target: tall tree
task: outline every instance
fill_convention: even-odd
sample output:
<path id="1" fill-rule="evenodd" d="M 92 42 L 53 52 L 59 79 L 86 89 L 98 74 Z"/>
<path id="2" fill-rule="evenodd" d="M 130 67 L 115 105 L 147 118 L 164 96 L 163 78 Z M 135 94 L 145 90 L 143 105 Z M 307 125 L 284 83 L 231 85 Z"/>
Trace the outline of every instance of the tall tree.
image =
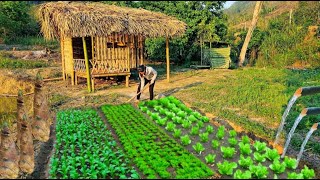
<path id="1" fill-rule="evenodd" d="M 248 46 L 250 40 L 253 32 L 256 26 L 258 18 L 259 13 L 262 6 L 262 2 L 264 1 L 257 1 L 255 7 L 252 20 L 251 25 L 248 30 L 245 40 L 240 53 L 238 64 L 239 67 L 242 67 L 244 63 L 245 60 L 245 56 Z"/>

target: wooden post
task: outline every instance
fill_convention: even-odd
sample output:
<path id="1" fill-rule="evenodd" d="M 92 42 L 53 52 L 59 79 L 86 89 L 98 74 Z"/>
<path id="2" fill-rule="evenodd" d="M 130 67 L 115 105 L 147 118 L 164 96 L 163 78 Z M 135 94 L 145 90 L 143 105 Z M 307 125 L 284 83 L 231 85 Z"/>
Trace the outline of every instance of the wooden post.
<path id="1" fill-rule="evenodd" d="M 166 36 L 166 55 L 167 69 L 167 81 L 170 82 L 170 66 L 169 51 L 169 38 L 170 37 Z"/>
<path id="2" fill-rule="evenodd" d="M 292 14 L 292 9 L 290 9 L 290 13 L 289 16 L 290 14 L 289 19 L 289 23 L 291 26 Z"/>
<path id="3" fill-rule="evenodd" d="M 203 46 L 202 38 L 201 36 L 200 40 L 201 54 L 201 64 L 202 66 L 202 61 L 203 57 L 202 59 L 203 55 L 203 48 L 202 50 Z"/>
<path id="4" fill-rule="evenodd" d="M 85 37 L 82 37 L 83 45 L 84 55 L 86 68 L 87 78 L 87 82 L 88 92 L 90 93 L 92 91 L 91 86 L 91 80 L 89 66 L 89 62 L 88 57 L 86 44 Z"/>
<path id="5" fill-rule="evenodd" d="M 66 80 L 65 67 L 64 52 L 64 38 L 63 38 L 61 33 L 60 42 L 61 57 L 62 67 L 62 74 L 63 80 Z"/>

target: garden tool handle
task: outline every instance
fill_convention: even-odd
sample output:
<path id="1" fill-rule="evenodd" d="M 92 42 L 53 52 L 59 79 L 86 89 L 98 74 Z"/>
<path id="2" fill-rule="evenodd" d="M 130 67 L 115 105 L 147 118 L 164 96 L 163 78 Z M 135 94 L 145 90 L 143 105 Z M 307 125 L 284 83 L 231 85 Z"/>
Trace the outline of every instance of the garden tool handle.
<path id="1" fill-rule="evenodd" d="M 143 91 L 141 91 L 134 96 L 130 99 L 126 102 L 129 102 L 143 92 L 146 88 L 150 86 L 149 82 L 142 90 Z"/>

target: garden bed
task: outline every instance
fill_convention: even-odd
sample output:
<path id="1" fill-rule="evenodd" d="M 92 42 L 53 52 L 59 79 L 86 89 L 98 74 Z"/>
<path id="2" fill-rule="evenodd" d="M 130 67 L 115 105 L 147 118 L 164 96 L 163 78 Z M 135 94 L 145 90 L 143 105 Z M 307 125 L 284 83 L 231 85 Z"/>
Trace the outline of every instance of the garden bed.
<path id="1" fill-rule="evenodd" d="M 211 124 L 207 117 L 202 115 L 198 112 L 191 109 L 172 96 L 160 99 L 146 102 L 142 102 L 138 105 L 142 111 L 146 113 L 170 135 L 174 138 L 190 152 L 194 154 L 204 162 L 209 164 L 212 170 L 220 173 L 221 178 L 266 178 L 270 179 L 275 178 L 291 178 L 295 177 L 308 178 L 307 172 L 311 172 L 310 176 L 314 176 L 314 170 L 309 171 L 308 167 L 296 168 L 295 159 L 286 156 L 284 161 L 282 158 L 281 160 L 277 150 L 267 146 L 267 143 L 256 140 L 254 141 L 246 135 L 241 135 L 230 129 L 226 129 L 223 125 L 218 127 Z M 244 165 L 246 161 L 248 164 Z"/>
<path id="2" fill-rule="evenodd" d="M 56 140 L 50 162 L 49 171 L 49 178 L 126 178 L 156 179 L 205 178 L 215 178 L 219 179 L 232 178 L 266 178 L 270 179 L 277 178 L 315 178 L 314 170 L 300 164 L 296 169 L 295 159 L 286 156 L 285 159 L 281 159 L 276 149 L 268 147 L 267 143 L 242 133 L 238 133 L 227 124 L 212 123 L 210 119 L 199 112 L 189 108 L 179 100 L 172 96 L 140 103 L 138 109 L 129 104 L 111 105 L 103 105 L 96 109 L 91 108 L 81 109 L 71 109 L 57 112 L 56 121 Z"/>

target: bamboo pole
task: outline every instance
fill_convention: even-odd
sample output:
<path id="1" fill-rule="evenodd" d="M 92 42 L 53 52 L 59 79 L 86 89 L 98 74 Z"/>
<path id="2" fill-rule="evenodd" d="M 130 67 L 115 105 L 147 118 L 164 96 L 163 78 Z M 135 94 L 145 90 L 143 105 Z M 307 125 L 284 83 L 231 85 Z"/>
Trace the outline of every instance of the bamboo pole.
<path id="1" fill-rule="evenodd" d="M 62 68 L 62 76 L 63 80 L 66 80 L 65 70 L 65 66 L 64 53 L 64 39 L 61 33 L 60 42 L 61 54 Z"/>
<path id="2" fill-rule="evenodd" d="M 91 80 L 90 76 L 89 63 L 88 57 L 86 44 L 85 37 L 82 37 L 83 45 L 84 54 L 86 67 L 87 78 L 87 82 L 88 92 L 90 93 L 92 89 L 91 88 Z"/>
<path id="3" fill-rule="evenodd" d="M 167 35 L 166 38 L 166 55 L 167 69 L 167 81 L 170 82 L 170 66 L 169 51 L 169 39 Z"/>
<path id="4" fill-rule="evenodd" d="M 91 36 L 91 40 L 92 54 L 92 61 L 94 61 L 94 40 L 93 36 Z"/>

